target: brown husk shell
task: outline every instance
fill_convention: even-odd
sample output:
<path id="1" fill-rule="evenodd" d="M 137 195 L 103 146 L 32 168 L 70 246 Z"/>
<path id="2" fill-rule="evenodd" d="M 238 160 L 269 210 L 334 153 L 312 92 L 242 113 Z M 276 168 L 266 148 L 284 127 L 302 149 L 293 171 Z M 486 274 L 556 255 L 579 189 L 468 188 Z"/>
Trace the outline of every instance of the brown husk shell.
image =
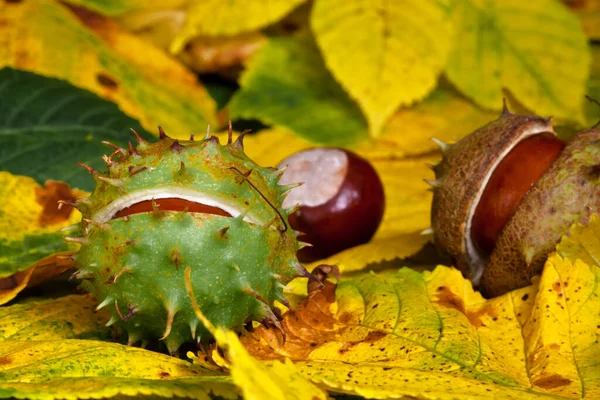
<path id="1" fill-rule="evenodd" d="M 549 253 L 555 250 L 556 245 L 572 224 L 577 223 L 587 224 L 591 213 L 600 213 L 600 192 L 599 188 L 600 168 L 600 131 L 593 129 L 581 133 L 572 139 L 546 172 L 526 194 L 500 235 L 482 277 L 482 287 L 489 296 L 496 296 L 531 283 L 531 277 L 540 273 Z"/>
<path id="2" fill-rule="evenodd" d="M 431 216 L 435 242 L 442 253 L 450 256 L 465 275 L 477 283 L 485 262 L 475 251 L 467 252 L 468 227 L 473 213 L 489 177 L 506 152 L 513 148 L 521 139 L 536 133 L 547 132 L 554 133 L 550 121 L 536 116 L 513 115 L 506 112 L 497 120 L 492 122 L 445 149 L 443 159 L 434 169 L 436 176 Z"/>

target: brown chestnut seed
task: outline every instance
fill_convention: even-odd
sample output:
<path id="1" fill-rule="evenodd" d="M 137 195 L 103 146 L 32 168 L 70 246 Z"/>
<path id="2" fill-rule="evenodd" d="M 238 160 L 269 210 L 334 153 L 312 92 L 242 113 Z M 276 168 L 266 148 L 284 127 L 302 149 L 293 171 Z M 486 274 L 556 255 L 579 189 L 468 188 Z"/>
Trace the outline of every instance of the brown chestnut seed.
<path id="1" fill-rule="evenodd" d="M 454 260 L 456 266 L 488 295 L 496 296 L 531 283 L 531 278 L 541 272 L 547 256 L 574 223 L 587 223 L 591 214 L 600 212 L 600 131 L 593 129 L 580 133 L 565 145 L 553 137 L 551 120 L 535 116 L 513 115 L 505 109 L 501 117 L 453 144 L 442 144 L 443 160 L 433 168 L 437 179 L 431 182 L 434 193 L 431 216 L 434 239 L 439 249 Z"/>
<path id="2" fill-rule="evenodd" d="M 322 147 L 298 152 L 283 160 L 278 166 L 286 167 L 279 184 L 289 184 L 303 182 L 304 184 L 291 190 L 283 202 L 283 207 L 288 208 L 298 204 L 297 210 L 288 217 L 292 228 L 301 232 L 298 239 L 313 246 L 300 249 L 297 256 L 301 262 L 309 262 L 324 258 L 343 250 L 369 241 L 375 233 L 383 217 L 385 203 L 383 186 L 377 173 L 368 161 L 348 150 Z"/>
<path id="3" fill-rule="evenodd" d="M 475 244 L 479 250 L 488 255 L 492 253 L 496 241 L 500 233 L 527 192 L 549 167 L 553 161 L 564 149 L 565 143 L 550 133 L 542 133 L 522 139 L 502 160 L 495 169 L 488 182 L 477 206 L 473 218 L 471 233 Z"/>

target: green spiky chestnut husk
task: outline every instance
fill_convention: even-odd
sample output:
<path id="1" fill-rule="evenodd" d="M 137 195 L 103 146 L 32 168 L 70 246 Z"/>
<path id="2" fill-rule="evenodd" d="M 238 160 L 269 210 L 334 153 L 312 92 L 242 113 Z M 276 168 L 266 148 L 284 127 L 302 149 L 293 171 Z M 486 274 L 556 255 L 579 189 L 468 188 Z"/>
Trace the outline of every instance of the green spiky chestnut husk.
<path id="1" fill-rule="evenodd" d="M 587 223 L 591 214 L 600 212 L 600 131 L 593 129 L 580 133 L 567 143 L 562 145 L 539 178 L 531 183 L 503 226 L 493 244 L 492 251 L 488 253 L 478 246 L 475 225 L 479 203 L 486 190 L 487 185 L 504 159 L 527 139 L 539 135 L 547 136 L 552 141 L 556 141 L 551 119 L 528 115 L 513 115 L 506 108 L 501 117 L 453 144 L 439 143 L 443 153 L 442 161 L 433 167 L 436 179 L 430 182 L 434 194 L 431 214 L 432 232 L 438 249 L 453 260 L 457 267 L 489 296 L 495 296 L 531 284 L 531 278 L 540 273 L 547 257 L 562 237 L 574 223 Z M 490 195 L 501 199 L 508 187 L 500 187 Z M 527 162 L 537 163 L 534 155 L 530 160 L 516 159 L 528 168 Z M 489 213 L 476 222 L 485 225 Z"/>
<path id="2" fill-rule="evenodd" d="M 235 141 L 222 145 L 216 137 L 207 135 L 202 141 L 180 142 L 167 137 L 161 129 L 160 141 L 151 144 L 138 137 L 138 146 L 115 150 L 111 157 L 104 157 L 109 172 L 102 174 L 86 166 L 95 180 L 96 186 L 90 197 L 78 200 L 76 206 L 82 212 L 82 237 L 71 239 L 82 244 L 76 259 L 79 270 L 74 274 L 100 302 L 99 308 L 106 308 L 112 316 L 107 325 L 115 324 L 127 332 L 130 344 L 143 340 L 162 339 L 172 353 L 184 342 L 211 338 L 210 334 L 194 315 L 184 282 L 184 271 L 190 267 L 192 289 L 201 310 L 213 324 L 238 331 L 247 322 L 267 319 L 279 324 L 271 308 L 275 299 L 286 303 L 283 293 L 284 284 L 299 275 L 310 276 L 295 257 L 300 245 L 286 221 L 291 210 L 282 208 L 282 201 L 290 187 L 277 185 L 283 171 L 258 166 L 245 155 L 241 136 Z M 119 214 L 136 204 L 166 198 L 175 198 L 219 208 L 231 216 L 197 212 L 161 210 L 154 202 L 152 210 L 129 215 Z"/>

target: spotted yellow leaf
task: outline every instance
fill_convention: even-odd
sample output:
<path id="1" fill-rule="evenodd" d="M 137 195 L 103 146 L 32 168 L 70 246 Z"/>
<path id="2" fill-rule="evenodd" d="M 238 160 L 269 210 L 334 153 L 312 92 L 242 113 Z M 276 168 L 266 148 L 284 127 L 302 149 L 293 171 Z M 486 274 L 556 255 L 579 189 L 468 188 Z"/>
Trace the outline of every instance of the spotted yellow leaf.
<path id="1" fill-rule="evenodd" d="M 65 183 L 48 181 L 44 187 L 29 177 L 14 175 L 0 170 L 0 305 L 12 300 L 20 291 L 27 287 L 57 276 L 72 266 L 68 259 L 57 259 L 54 253 L 72 251 L 76 247 L 67 245 L 58 230 L 77 223 L 82 216 L 68 206 L 58 210 L 57 200 L 72 200 L 83 195 L 82 191 L 71 191 Z"/>
<path id="2" fill-rule="evenodd" d="M 312 380 L 337 392 L 360 395 L 372 398 L 399 398 L 403 396 L 427 399 L 507 399 L 580 398 L 595 399 L 600 393 L 600 342 L 600 267 L 578 260 L 572 261 L 553 254 L 547 262 L 539 284 L 514 291 L 486 301 L 456 269 L 441 267 L 421 273 L 405 268 L 396 272 L 368 273 L 341 281 L 337 286 L 328 280 L 323 289 L 309 291 L 307 300 L 293 311 L 285 315 L 282 324 L 287 333 L 285 345 L 277 331 L 260 328 L 242 338 L 250 353 L 264 360 L 291 358 L 300 371 Z"/>
<path id="3" fill-rule="evenodd" d="M 81 338 L 90 339 L 110 339 L 110 330 L 104 326 L 110 315 L 106 310 L 93 311 L 98 303 L 90 294 L 85 295 L 69 295 L 54 299 L 34 300 L 23 303 L 19 303 L 0 308 L 0 342 L 38 340 L 56 340 Z"/>
<path id="4" fill-rule="evenodd" d="M 187 361 L 142 349 L 113 343 L 91 340 L 67 339 L 69 340 L 15 341 L 0 342 L 0 398 L 10 397 L 36 399 L 79 398 L 107 398 L 119 395 L 131 396 L 156 395 L 171 397 L 175 396 L 195 399 L 208 400 L 214 395 L 230 399 L 238 398 L 237 391 L 230 378 L 193 365 Z"/>
<path id="5" fill-rule="evenodd" d="M 432 0 L 390 1 L 373 1 L 315 0 L 311 18 L 311 25 L 327 66 L 346 90 L 358 103 L 367 117 L 371 134 L 375 136 L 379 135 L 385 122 L 400 105 L 410 104 L 425 97 L 436 86 L 438 77 L 444 67 L 451 48 L 452 38 L 452 28 L 448 16 L 447 2 Z"/>
<path id="6" fill-rule="evenodd" d="M 146 129 L 155 132 L 158 125 L 162 125 L 172 137 L 187 138 L 192 131 L 204 129 L 208 123 L 215 123 L 215 104 L 195 75 L 162 51 L 126 32 L 114 22 L 80 8 L 72 9 L 60 2 L 37 0 L 25 0 L 17 2 L 0 2 L 0 65 L 31 71 L 43 75 L 64 79 L 81 88 L 86 89 L 117 103 L 125 113 L 139 120 Z M 67 105 L 72 98 L 56 98 L 56 107 Z M 108 120 L 103 122 L 108 126 L 114 121 Z M 31 96 L 38 96 L 42 93 L 34 92 Z"/>
<path id="7" fill-rule="evenodd" d="M 490 109 L 500 110 L 502 106 L 503 88 L 507 88 L 524 106 L 538 114 L 582 121 L 585 86 L 589 74 L 590 54 L 586 38 L 577 17 L 556 0 L 523 1 L 519 0 L 467 0 L 457 2 L 453 10 L 453 19 L 457 27 L 456 41 L 446 71 L 448 77 L 457 88 L 480 105 Z"/>

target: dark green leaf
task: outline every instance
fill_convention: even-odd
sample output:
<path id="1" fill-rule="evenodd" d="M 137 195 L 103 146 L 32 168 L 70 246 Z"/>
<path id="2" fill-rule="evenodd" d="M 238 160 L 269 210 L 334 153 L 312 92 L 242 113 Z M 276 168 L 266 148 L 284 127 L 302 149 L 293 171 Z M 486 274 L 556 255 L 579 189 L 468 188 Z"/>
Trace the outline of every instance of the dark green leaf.
<path id="1" fill-rule="evenodd" d="M 125 115 L 116 105 L 89 92 L 75 87 L 64 81 L 10 68 L 5 68 L 0 71 L 0 170 L 7 170 L 15 174 L 31 176 L 41 183 L 48 179 L 62 180 L 75 187 L 90 191 L 94 188 L 93 181 L 85 170 L 75 166 L 75 162 L 82 162 L 98 169 L 105 169 L 101 156 L 105 154 L 110 154 L 113 150 L 100 142 L 109 141 L 120 146 L 126 146 L 127 141 L 134 139 L 129 128 L 135 129 L 145 137 L 152 138 L 150 134 L 146 133 L 137 121 Z"/>

